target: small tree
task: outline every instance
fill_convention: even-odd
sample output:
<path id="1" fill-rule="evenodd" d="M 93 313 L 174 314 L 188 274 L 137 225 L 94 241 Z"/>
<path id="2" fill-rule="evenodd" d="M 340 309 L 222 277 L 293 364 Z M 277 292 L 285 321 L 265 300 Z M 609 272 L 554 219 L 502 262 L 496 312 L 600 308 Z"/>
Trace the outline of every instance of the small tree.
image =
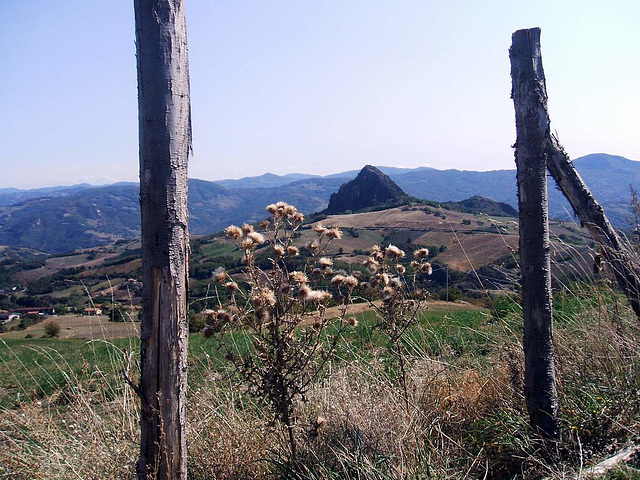
<path id="1" fill-rule="evenodd" d="M 44 323 L 43 328 L 44 328 L 45 336 L 50 338 L 57 337 L 59 336 L 60 330 L 61 328 L 58 322 L 51 320 L 49 320 Z"/>
<path id="2" fill-rule="evenodd" d="M 108 312 L 107 311 L 109 322 L 124 322 L 128 321 L 129 315 L 127 311 L 120 305 L 114 304 Z"/>

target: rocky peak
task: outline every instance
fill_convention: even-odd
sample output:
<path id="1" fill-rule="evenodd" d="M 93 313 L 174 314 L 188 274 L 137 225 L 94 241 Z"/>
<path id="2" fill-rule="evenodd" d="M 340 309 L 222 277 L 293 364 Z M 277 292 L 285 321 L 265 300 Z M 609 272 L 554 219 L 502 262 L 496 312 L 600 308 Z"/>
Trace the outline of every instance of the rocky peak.
<path id="1" fill-rule="evenodd" d="M 399 187 L 386 175 L 375 167 L 367 164 L 359 173 L 356 178 L 342 185 L 339 190 L 330 197 L 329 205 L 325 211 L 328 214 L 335 214 L 344 212 L 349 210 L 354 212 L 366 208 L 402 201 L 408 195 Z"/>

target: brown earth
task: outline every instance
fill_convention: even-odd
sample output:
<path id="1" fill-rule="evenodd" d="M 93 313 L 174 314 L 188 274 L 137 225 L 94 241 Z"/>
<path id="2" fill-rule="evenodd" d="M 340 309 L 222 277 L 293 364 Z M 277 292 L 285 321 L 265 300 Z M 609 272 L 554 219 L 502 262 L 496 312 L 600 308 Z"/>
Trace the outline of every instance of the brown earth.
<path id="1" fill-rule="evenodd" d="M 49 320 L 56 322 L 61 326 L 59 338 L 92 339 L 107 339 L 133 337 L 139 337 L 139 323 L 130 321 L 126 322 L 109 322 L 107 316 L 103 315 L 96 316 L 66 315 L 50 317 L 46 320 L 21 331 L 14 331 L 0 334 L 0 338 L 24 338 L 29 334 L 36 338 L 41 338 L 44 334 L 44 323 Z"/>
<path id="2" fill-rule="evenodd" d="M 400 245 L 409 239 L 413 244 L 447 246 L 446 251 L 436 256 L 435 260 L 458 270 L 467 271 L 487 265 L 517 249 L 518 243 L 517 224 L 514 219 L 506 218 L 497 219 L 486 215 L 478 215 L 440 210 L 433 207 L 421 206 L 412 208 L 400 207 L 381 211 L 347 215 L 333 215 L 321 221 L 322 225 L 340 227 L 345 231 L 341 240 L 332 242 L 329 253 L 335 253 L 341 246 L 344 252 L 351 252 L 355 249 L 369 250 L 374 243 L 380 243 L 383 237 L 389 238 L 385 243 L 394 243 Z M 358 229 L 360 236 L 352 239 L 347 229 Z M 303 239 L 310 240 L 312 232 L 305 232 Z M 344 255 L 341 260 L 351 262 Z"/>

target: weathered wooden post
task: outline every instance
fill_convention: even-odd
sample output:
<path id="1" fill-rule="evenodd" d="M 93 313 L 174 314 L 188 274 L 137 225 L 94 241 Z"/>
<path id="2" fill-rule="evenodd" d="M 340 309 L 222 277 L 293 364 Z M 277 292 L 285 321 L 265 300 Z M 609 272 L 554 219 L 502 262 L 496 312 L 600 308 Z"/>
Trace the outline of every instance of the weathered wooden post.
<path id="1" fill-rule="evenodd" d="M 549 172 L 577 215 L 581 222 L 601 248 L 608 263 L 620 288 L 625 294 L 636 316 L 640 319 L 640 264 L 636 254 L 629 248 L 629 244 L 621 238 L 612 226 L 605 214 L 604 210 L 589 190 L 572 163 L 569 156 L 564 150 L 556 137 L 547 130 L 545 137 L 547 156 L 547 167 Z M 539 112 L 547 123 L 550 121 L 546 104 L 546 90 L 541 62 L 540 67 L 543 95 L 544 108 L 540 108 Z"/>
<path id="2" fill-rule="evenodd" d="M 140 198 L 142 224 L 143 314 L 141 330 L 141 444 L 137 470 L 139 479 L 186 479 L 186 398 L 188 317 L 187 312 L 188 262 L 187 162 L 191 143 L 190 96 L 185 15 L 182 0 L 134 0 L 136 33 L 139 114 Z"/>
<path id="3" fill-rule="evenodd" d="M 546 140 L 550 129 L 546 106 L 546 89 L 540 49 L 540 28 L 516 31 L 513 35 L 510 51 L 512 86 L 512 96 L 515 106 L 517 137 L 515 147 L 517 171 L 519 214 L 520 260 L 522 276 L 522 302 L 524 322 L 525 382 L 525 397 L 532 429 L 546 439 L 555 440 L 561 438 L 558 420 L 558 404 L 554 368 L 552 333 L 552 305 L 546 164 L 547 157 Z"/>
<path id="4" fill-rule="evenodd" d="M 581 223 L 586 227 L 591 235 L 601 248 L 619 286 L 625 294 L 636 316 L 640 319 L 640 266 L 637 259 L 637 255 L 632 252 L 628 243 L 619 236 L 608 220 L 602 207 L 593 196 L 571 162 L 568 156 L 554 135 L 550 135 L 548 139 L 548 170 L 580 219 Z"/>

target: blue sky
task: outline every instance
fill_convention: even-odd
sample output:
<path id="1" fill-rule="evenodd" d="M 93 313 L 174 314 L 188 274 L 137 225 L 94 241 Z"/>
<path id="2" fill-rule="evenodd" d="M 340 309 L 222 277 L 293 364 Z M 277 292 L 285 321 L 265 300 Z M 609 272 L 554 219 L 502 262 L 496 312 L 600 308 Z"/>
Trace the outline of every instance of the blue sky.
<path id="1" fill-rule="evenodd" d="M 262 174 L 300 172 L 323 174 L 359 168 L 365 164 L 479 170 L 514 168 L 512 148 L 515 137 L 513 106 L 511 102 L 508 51 L 511 33 L 521 27 L 542 27 L 542 47 L 553 128 L 572 157 L 604 151 L 640 161 L 640 61 L 640 2 L 630 0 L 592 1 L 478 1 L 356 0 L 342 1 L 186 0 L 195 154 L 190 161 L 190 177 L 212 180 Z M 0 85 L 0 162 L 3 171 L 0 187 L 30 187 L 81 182 L 106 183 L 138 179 L 136 74 L 132 0 L 93 2 L 85 0 L 5 0 L 0 3 L 0 56 L 4 62 Z"/>

